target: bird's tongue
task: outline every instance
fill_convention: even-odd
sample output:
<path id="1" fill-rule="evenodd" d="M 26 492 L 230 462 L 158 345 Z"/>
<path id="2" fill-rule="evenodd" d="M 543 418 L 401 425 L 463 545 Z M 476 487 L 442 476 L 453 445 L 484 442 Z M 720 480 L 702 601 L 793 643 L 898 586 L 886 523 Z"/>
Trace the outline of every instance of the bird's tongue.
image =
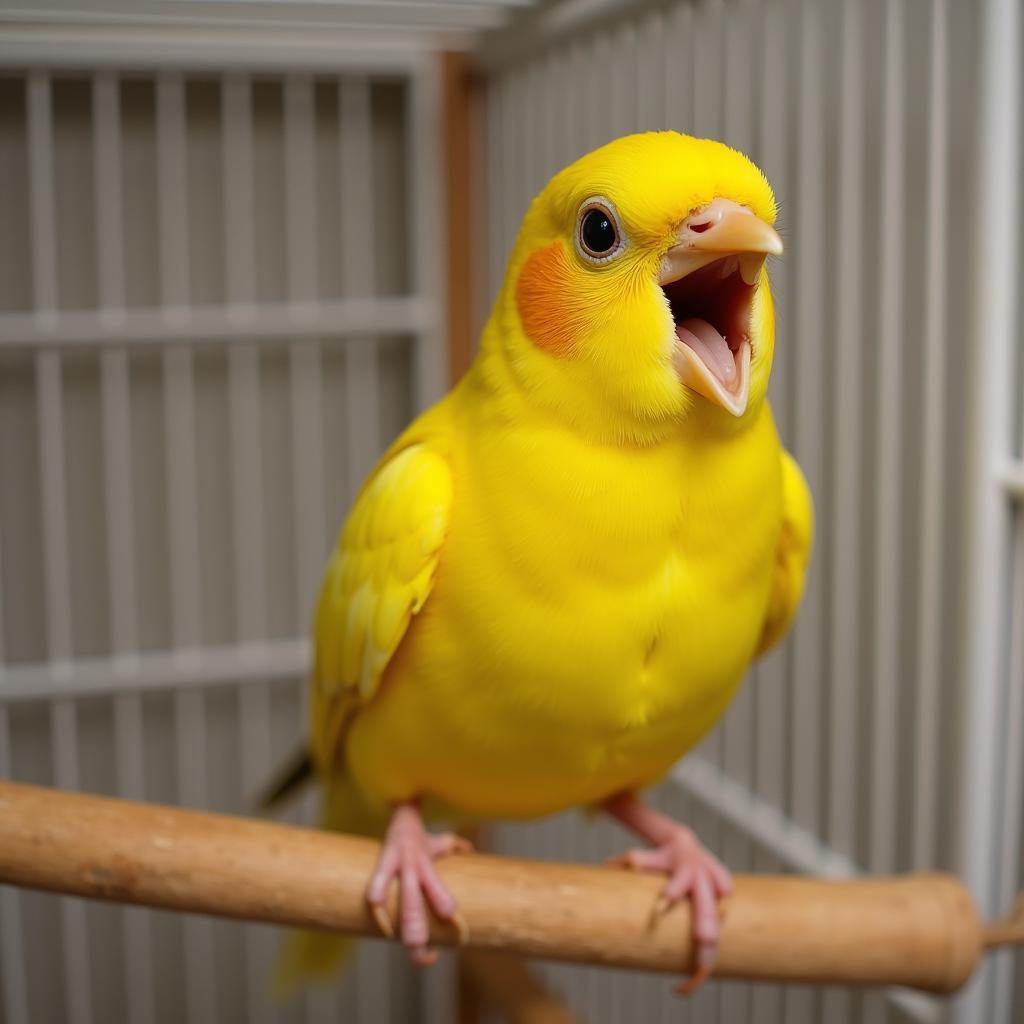
<path id="1" fill-rule="evenodd" d="M 676 329 L 677 339 L 696 353 L 707 368 L 727 389 L 732 389 L 736 382 L 737 372 L 735 357 L 721 333 L 708 321 L 698 318 L 690 318 L 679 324 Z"/>

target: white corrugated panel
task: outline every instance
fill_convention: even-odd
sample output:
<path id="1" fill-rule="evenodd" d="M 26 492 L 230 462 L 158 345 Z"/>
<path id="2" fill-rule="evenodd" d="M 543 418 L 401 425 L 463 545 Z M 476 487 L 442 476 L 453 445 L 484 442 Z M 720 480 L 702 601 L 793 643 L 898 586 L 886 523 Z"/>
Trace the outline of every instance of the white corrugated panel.
<path id="1" fill-rule="evenodd" d="M 432 61 L 401 76 L 268 74 L 255 67 L 226 74 L 9 71 L 0 81 L 0 193 L 3 205 L 0 306 L 0 773 L 19 779 L 245 814 L 258 788 L 301 737 L 307 624 L 322 563 L 356 488 L 382 447 L 437 390 L 445 364 L 439 338 L 437 270 L 424 264 L 422 235 L 432 231 L 437 152 L 427 148 L 439 122 Z M 400 952 L 369 944 L 341 988 L 280 1009 L 269 999 L 272 929 L 105 907 L 5 890 L 0 900 L 4 1020 L 324 1020 L 357 1014 L 361 1020 L 408 1020 L 418 997 L 415 981 Z"/>

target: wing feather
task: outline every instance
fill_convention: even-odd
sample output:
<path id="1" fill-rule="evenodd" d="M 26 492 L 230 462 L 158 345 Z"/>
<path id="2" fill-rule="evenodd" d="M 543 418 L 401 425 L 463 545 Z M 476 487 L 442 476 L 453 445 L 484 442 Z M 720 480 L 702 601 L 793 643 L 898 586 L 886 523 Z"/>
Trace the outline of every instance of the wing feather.
<path id="1" fill-rule="evenodd" d="M 318 601 L 314 627 L 315 656 L 312 683 L 312 747 L 317 764 L 328 765 L 334 760 L 350 717 L 375 695 L 387 666 L 406 633 L 412 617 L 421 610 L 429 595 L 449 522 L 452 497 L 451 473 L 447 460 L 424 444 L 415 444 L 401 450 L 381 465 L 358 497 L 327 566 Z"/>
<path id="2" fill-rule="evenodd" d="M 802 594 L 813 538 L 813 508 L 810 492 L 799 466 L 788 452 L 782 451 L 783 486 L 783 523 L 776 554 L 776 563 L 773 589 L 757 655 L 765 654 L 782 638 L 792 622 Z"/>

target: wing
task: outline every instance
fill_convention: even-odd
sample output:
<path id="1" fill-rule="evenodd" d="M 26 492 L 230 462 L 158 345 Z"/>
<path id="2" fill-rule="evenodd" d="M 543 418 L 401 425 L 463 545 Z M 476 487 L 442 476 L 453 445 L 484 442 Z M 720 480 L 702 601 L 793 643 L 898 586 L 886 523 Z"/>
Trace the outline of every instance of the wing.
<path id="1" fill-rule="evenodd" d="M 373 698 L 386 667 L 402 641 L 412 617 L 420 611 L 429 596 L 450 516 L 452 497 L 451 473 L 447 460 L 421 443 L 399 450 L 379 467 L 357 498 L 326 569 L 315 616 L 311 714 L 311 746 L 315 763 L 325 768 L 334 762 L 348 722 L 360 707 Z"/>
<path id="2" fill-rule="evenodd" d="M 811 495 L 800 468 L 788 452 L 782 451 L 783 488 L 783 523 L 776 554 L 774 584 L 757 655 L 765 654 L 782 638 L 792 621 L 802 594 L 813 537 L 813 509 Z"/>

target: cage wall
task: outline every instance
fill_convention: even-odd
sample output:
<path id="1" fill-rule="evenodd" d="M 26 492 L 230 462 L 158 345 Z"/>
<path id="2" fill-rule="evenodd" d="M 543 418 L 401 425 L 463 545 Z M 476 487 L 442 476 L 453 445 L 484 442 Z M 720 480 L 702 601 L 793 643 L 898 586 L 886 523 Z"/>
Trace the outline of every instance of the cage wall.
<path id="1" fill-rule="evenodd" d="M 123 69 L 113 57 L 109 66 L 9 68 L 0 81 L 0 534 L 0 774 L 24 781 L 239 813 L 248 813 L 270 770 L 301 743 L 308 624 L 322 566 L 353 494 L 385 445 L 438 391 L 446 360 L 438 342 L 437 288 L 419 240 L 433 236 L 434 64 L 352 71 L 199 68 L 183 53 L 183 66 Z M 419 984 L 396 951 L 368 943 L 344 986 L 279 1012 L 268 996 L 273 930 L 2 890 L 2 1020 L 135 1021 L 314 1019 L 408 1020 L 418 1016 Z"/>

